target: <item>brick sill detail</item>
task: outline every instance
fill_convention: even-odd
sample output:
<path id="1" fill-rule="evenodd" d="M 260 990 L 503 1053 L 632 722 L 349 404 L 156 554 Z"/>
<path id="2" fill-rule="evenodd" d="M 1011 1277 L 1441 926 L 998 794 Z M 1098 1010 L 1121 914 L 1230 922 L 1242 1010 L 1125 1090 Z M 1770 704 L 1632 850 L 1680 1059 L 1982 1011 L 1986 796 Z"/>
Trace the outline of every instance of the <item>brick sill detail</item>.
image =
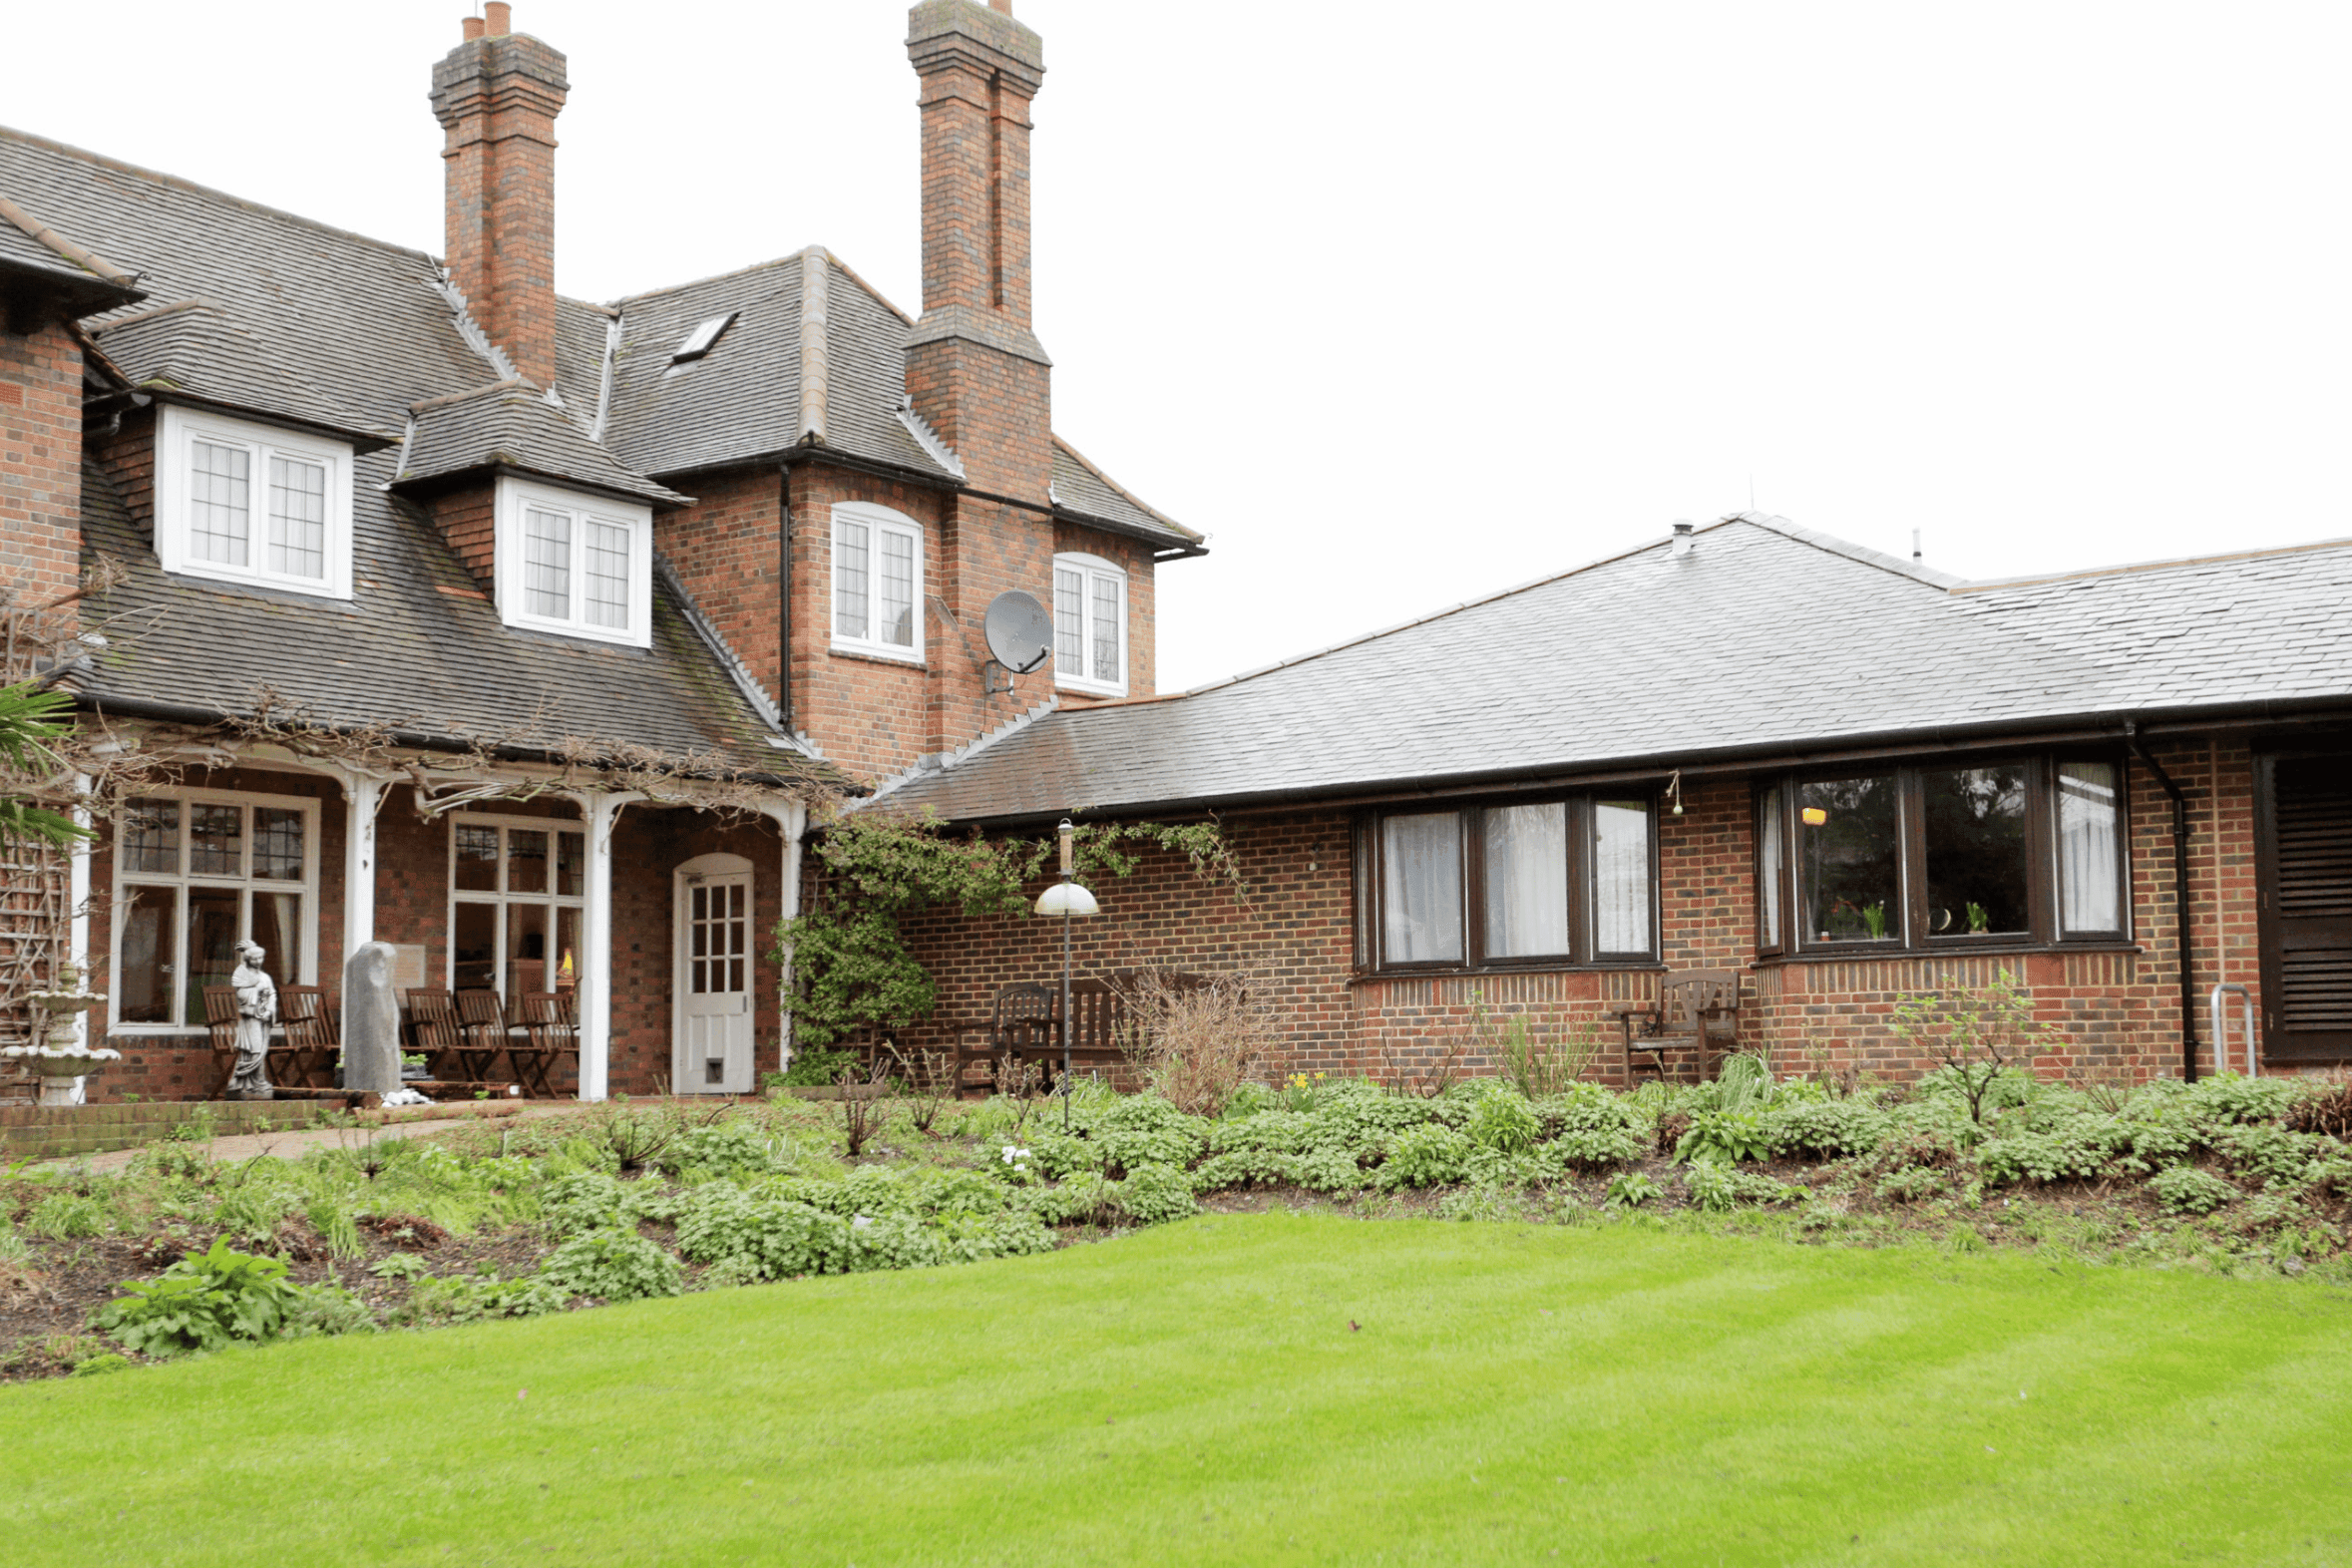
<path id="1" fill-rule="evenodd" d="M 1871 946 L 1842 951 L 1813 949 L 1795 954 L 1763 955 L 1749 961 L 1747 968 L 1759 970 L 1800 964 L 1888 962 L 1954 959 L 2059 956 L 2079 954 L 2113 955 L 2117 954 L 2146 955 L 2147 947 L 2135 941 L 2053 944 L 2012 944 L 1918 949 Z"/>
<path id="2" fill-rule="evenodd" d="M 848 647 L 836 644 L 829 646 L 828 651 L 831 657 L 878 663 L 905 669 L 928 670 L 927 658 L 892 654 L 872 649 Z"/>
<path id="3" fill-rule="evenodd" d="M 1496 979 L 1527 975 L 1586 974 L 1664 974 L 1669 968 L 1653 960 L 1636 963 L 1536 965 L 1477 968 L 1421 968 L 1380 971 L 1360 971 L 1350 974 L 1349 985 L 1422 980 Z"/>

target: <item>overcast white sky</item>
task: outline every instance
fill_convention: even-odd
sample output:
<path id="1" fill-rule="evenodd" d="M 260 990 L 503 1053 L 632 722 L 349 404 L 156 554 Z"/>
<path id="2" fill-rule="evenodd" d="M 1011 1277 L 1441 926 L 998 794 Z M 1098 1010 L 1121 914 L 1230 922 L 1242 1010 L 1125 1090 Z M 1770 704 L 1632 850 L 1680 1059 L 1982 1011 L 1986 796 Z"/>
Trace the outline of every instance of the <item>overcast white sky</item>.
<path id="1" fill-rule="evenodd" d="M 2352 6 L 2313 4 L 1680 4 L 1015 0 L 1045 41 L 1049 75 L 1035 112 L 1035 325 L 1053 356 L 1057 429 L 1140 496 L 1213 537 L 1212 555 L 1161 575 L 1161 689 L 1186 687 L 1617 551 L 1748 505 L 1901 555 L 1920 528 L 1930 565 L 1983 578 L 2344 536 L 2351 140 Z M 761 4 L 520 0 L 515 23 L 569 53 L 573 95 L 559 127 L 559 286 L 599 300 L 824 243 L 906 309 L 919 310 L 916 89 L 894 0 L 782 0 Z M 441 247 L 441 136 L 424 101 L 431 63 L 455 43 L 468 0 L 309 4 L 112 0 L 95 35 L 88 6 L 15 6 L 11 46 L 44 69 L 10 74 L 0 121 L 437 254 Z"/>

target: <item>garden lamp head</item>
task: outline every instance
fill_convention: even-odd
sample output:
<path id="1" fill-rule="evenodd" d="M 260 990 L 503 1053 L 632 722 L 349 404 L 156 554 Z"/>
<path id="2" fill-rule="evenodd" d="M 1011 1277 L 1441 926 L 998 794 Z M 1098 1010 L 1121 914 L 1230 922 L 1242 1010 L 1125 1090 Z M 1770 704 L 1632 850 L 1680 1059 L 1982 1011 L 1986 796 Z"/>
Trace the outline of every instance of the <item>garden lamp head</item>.
<path id="1" fill-rule="evenodd" d="M 1041 916 L 1089 917 L 1100 914 L 1099 905 L 1091 893 L 1076 882 L 1061 882 L 1048 887 L 1035 904 L 1035 913 Z"/>

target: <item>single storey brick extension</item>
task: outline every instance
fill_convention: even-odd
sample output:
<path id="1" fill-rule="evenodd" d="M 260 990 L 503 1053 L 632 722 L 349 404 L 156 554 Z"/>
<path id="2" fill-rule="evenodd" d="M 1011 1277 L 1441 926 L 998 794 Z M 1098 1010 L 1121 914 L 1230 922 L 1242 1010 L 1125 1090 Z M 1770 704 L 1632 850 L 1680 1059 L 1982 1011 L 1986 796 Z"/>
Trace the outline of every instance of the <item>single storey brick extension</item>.
<path id="1" fill-rule="evenodd" d="M 8 676 L 57 683 L 113 754 L 153 760 L 83 854 L 13 853 L 0 888 L 0 1001 L 77 963 L 111 998 L 87 1025 L 126 1058 L 88 1084 L 95 1099 L 203 1097 L 220 1083 L 203 1007 L 250 937 L 280 983 L 338 989 L 342 958 L 369 940 L 395 946 L 401 985 L 568 997 L 581 1022 L 578 1094 L 746 1091 L 791 1051 L 773 927 L 798 908 L 812 804 L 933 813 L 959 825 L 1033 834 L 1060 820 L 1220 820 L 1248 885 L 1241 899 L 1159 854 L 1098 890 L 1106 913 L 1075 932 L 1082 970 L 1246 970 L 1282 1016 L 1291 1068 L 1359 1072 L 1427 1056 L 1479 1006 L 1561 1028 L 1594 1024 L 1691 968 L 1739 972 L 1741 1039 L 1782 1064 L 1911 1071 L 1886 1023 L 1899 995 L 2016 976 L 2069 1043 L 2058 1066 L 2116 1079 L 2213 1069 L 2203 1008 L 2217 983 L 2250 989 L 2263 1071 L 2352 1060 L 2352 542 L 2001 583 L 1965 583 L 1763 516 L 1743 515 L 1181 696 L 1156 692 L 1156 570 L 1207 552 L 1053 430 L 1050 359 L 1031 328 L 1029 140 L 1044 51 L 1003 0 L 924 0 L 909 12 L 921 136 L 922 311 L 906 315 L 823 247 L 600 305 L 555 289 L 554 153 L 570 64 L 493 0 L 431 74 L 448 180 L 444 254 L 387 245 L 18 131 L 0 131 L 0 586 Z M 1058 934 L 1039 921 L 932 915 L 911 931 L 943 996 L 907 1042 L 936 1044 L 986 1013 L 998 987 L 1056 970 Z M 1015 588 L 1051 610 L 1052 657 L 1023 675 L 989 661 L 981 616 Z"/>

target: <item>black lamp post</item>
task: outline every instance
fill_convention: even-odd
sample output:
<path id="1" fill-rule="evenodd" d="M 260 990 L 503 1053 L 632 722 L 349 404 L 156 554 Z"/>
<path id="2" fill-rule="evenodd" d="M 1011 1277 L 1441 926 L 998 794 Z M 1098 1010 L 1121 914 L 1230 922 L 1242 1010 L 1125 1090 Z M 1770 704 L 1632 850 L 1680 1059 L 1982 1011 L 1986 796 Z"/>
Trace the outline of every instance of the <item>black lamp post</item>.
<path id="1" fill-rule="evenodd" d="M 1065 1131 L 1069 1124 L 1069 1097 L 1072 1086 L 1071 1029 L 1071 918 L 1098 916 L 1100 907 L 1089 891 L 1073 881 L 1073 826 L 1065 817 L 1058 826 L 1059 867 L 1062 880 L 1046 889 L 1034 908 L 1040 916 L 1059 915 L 1062 920 L 1063 971 L 1060 1015 L 1060 1028 L 1063 1062 L 1059 1089 L 1064 1101 Z"/>

